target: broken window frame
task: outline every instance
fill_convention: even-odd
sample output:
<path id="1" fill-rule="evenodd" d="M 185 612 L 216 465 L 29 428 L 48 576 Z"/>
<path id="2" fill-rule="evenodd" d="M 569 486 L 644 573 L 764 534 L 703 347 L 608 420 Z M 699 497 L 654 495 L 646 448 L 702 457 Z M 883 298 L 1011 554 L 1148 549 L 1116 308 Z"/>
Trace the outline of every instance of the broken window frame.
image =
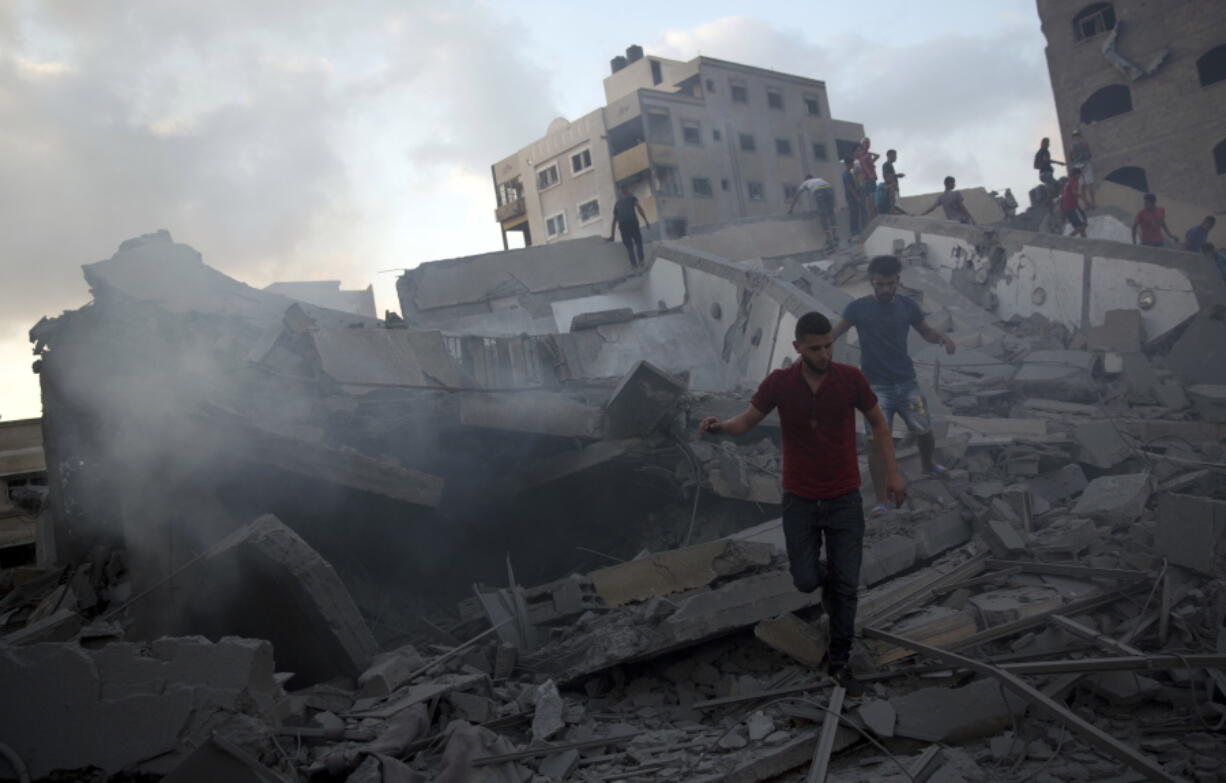
<path id="1" fill-rule="evenodd" d="M 821 117 L 821 105 L 820 98 L 817 94 L 806 93 L 803 97 L 807 116 Z"/>
<path id="2" fill-rule="evenodd" d="M 706 177 L 692 177 L 691 182 L 691 189 L 692 195 L 696 198 L 713 198 L 714 194 L 710 178 Z"/>
<path id="3" fill-rule="evenodd" d="M 780 157 L 793 157 L 793 149 L 791 139 L 779 137 L 775 139 L 776 145 L 776 154 Z"/>
<path id="4" fill-rule="evenodd" d="M 523 185 L 521 177 L 517 176 L 509 180 L 498 183 L 498 192 L 499 206 L 503 206 L 523 199 Z"/>
<path id="5" fill-rule="evenodd" d="M 1147 174 L 1144 168 L 1135 166 L 1124 166 L 1115 169 L 1106 175 L 1105 180 L 1137 190 L 1142 193 L 1149 192 Z"/>
<path id="6" fill-rule="evenodd" d="M 756 153 L 756 140 L 753 134 L 743 133 L 738 133 L 738 147 L 741 152 Z"/>
<path id="7" fill-rule="evenodd" d="M 561 181 L 559 167 L 556 160 L 536 170 L 536 181 L 538 192 L 543 192 L 559 185 Z M 552 175 L 551 182 L 549 174 L 552 170 Z"/>
<path id="8" fill-rule="evenodd" d="M 695 120 L 681 119 L 680 123 L 682 131 L 683 144 L 694 146 L 703 146 L 701 123 Z"/>
<path id="9" fill-rule="evenodd" d="M 747 196 L 750 201 L 765 201 L 765 191 L 762 183 L 757 181 L 747 181 L 746 185 L 747 191 Z"/>
<path id="10" fill-rule="evenodd" d="M 785 106 L 784 96 L 781 89 L 775 88 L 766 88 L 767 108 L 778 111 L 785 111 Z"/>
<path id="11" fill-rule="evenodd" d="M 579 225 L 584 225 L 599 220 L 601 216 L 600 211 L 599 198 L 593 198 L 576 206 L 576 210 Z M 585 210 L 590 207 L 595 209 L 585 216 Z"/>
<path id="12" fill-rule="evenodd" d="M 555 239 L 566 234 L 568 229 L 565 212 L 561 211 L 545 218 L 545 224 L 547 240 Z"/>
<path id="13" fill-rule="evenodd" d="M 748 84 L 743 80 L 729 78 L 730 99 L 732 103 L 736 105 L 748 105 L 749 101 Z"/>
<path id="14" fill-rule="evenodd" d="M 658 195 L 668 197 L 685 197 L 679 168 L 675 166 L 658 164 L 652 167 L 653 188 Z"/>
<path id="15" fill-rule="evenodd" d="M 826 145 L 823 143 L 812 143 L 812 150 L 814 159 L 818 161 L 824 161 L 828 160 L 828 153 Z"/>
<path id="16" fill-rule="evenodd" d="M 1108 2 L 1098 2 L 1089 5 L 1081 9 L 1072 19 L 1074 41 L 1079 42 L 1089 40 L 1114 28 L 1117 18 L 1112 4 Z"/>
<path id="17" fill-rule="evenodd" d="M 1079 118 L 1082 125 L 1088 125 L 1105 121 L 1124 114 L 1130 113 L 1134 108 L 1130 88 L 1125 84 L 1117 83 L 1103 86 L 1092 93 L 1079 106 Z M 1127 108 L 1121 108 L 1125 102 L 1121 101 L 1121 97 L 1126 98 Z"/>
<path id="18" fill-rule="evenodd" d="M 645 112 L 645 131 L 646 139 L 649 144 L 672 146 L 674 143 L 673 126 L 670 114 L 667 109 L 653 107 Z"/>
<path id="19" fill-rule="evenodd" d="M 573 177 L 581 174 L 587 173 L 593 170 L 591 151 L 591 147 L 586 147 L 570 154 L 570 159 Z M 584 165 L 576 166 L 577 162 Z"/>

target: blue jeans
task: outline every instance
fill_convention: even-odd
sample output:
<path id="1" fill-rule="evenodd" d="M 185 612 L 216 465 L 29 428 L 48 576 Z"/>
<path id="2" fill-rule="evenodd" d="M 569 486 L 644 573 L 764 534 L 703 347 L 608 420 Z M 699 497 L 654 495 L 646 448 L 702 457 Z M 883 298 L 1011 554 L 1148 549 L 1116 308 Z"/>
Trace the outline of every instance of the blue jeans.
<path id="1" fill-rule="evenodd" d="M 920 434 L 931 432 L 931 425 L 926 398 L 921 393 L 917 381 L 911 380 L 896 384 L 871 385 L 886 420 L 887 426 L 891 426 L 895 412 L 902 417 L 909 431 Z M 871 428 L 865 420 L 866 431 L 871 434 Z"/>
<path id="2" fill-rule="evenodd" d="M 823 602 L 829 615 L 830 632 L 829 662 L 831 666 L 848 664 L 854 631 L 865 524 L 860 490 L 834 498 L 819 500 L 808 499 L 785 491 L 783 495 L 782 518 L 790 570 L 796 589 L 809 594 L 819 588 L 823 590 Z M 821 559 L 823 535 L 827 552 L 825 564 Z"/>

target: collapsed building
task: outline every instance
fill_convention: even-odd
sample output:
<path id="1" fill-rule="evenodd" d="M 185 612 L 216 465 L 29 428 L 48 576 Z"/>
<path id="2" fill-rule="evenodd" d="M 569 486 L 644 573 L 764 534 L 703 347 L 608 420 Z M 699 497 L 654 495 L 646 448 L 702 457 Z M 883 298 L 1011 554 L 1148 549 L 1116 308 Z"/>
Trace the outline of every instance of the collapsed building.
<path id="1" fill-rule="evenodd" d="M 163 231 L 124 242 L 111 259 L 83 267 L 94 301 L 31 329 L 43 393 L 47 491 L 38 519 L 38 563 L 5 570 L 0 686 L 14 698 L 0 725 L 3 756 L 28 779 L 461 781 L 808 780 L 1217 780 L 1225 776 L 1226 654 L 1226 369 L 1226 285 L 1196 254 L 898 216 L 877 217 L 861 247 L 827 256 L 811 216 L 750 218 L 649 245 L 649 268 L 632 270 L 621 248 L 594 238 L 425 264 L 398 279 L 402 316 L 383 320 L 324 308 L 228 279 Z M 912 346 L 949 479 L 920 479 L 916 449 L 903 440 L 897 453 L 910 481 L 907 505 L 868 521 L 855 664 L 871 693 L 846 705 L 819 668 L 826 640 L 819 595 L 797 593 L 787 571 L 781 528 L 777 416 L 742 438 L 695 437 L 699 418 L 742 411 L 760 378 L 791 361 L 796 318 L 814 309 L 835 319 L 849 300 L 868 292 L 867 258 L 885 252 L 904 259 L 903 285 L 959 351 Z M 835 358 L 858 363 L 854 331 Z"/>

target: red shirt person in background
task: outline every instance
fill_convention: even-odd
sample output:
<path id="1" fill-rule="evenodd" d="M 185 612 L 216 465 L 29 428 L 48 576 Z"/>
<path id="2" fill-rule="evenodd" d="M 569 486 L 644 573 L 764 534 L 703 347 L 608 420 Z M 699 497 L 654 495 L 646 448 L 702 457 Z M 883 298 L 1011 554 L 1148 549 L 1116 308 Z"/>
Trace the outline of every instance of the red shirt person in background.
<path id="1" fill-rule="evenodd" d="M 1080 206 L 1081 197 L 1080 170 L 1075 167 L 1070 170 L 1068 178 L 1061 191 L 1060 198 L 1060 207 L 1064 221 L 1072 225 L 1073 229 L 1070 236 L 1086 237 L 1087 219 Z"/>
<path id="2" fill-rule="evenodd" d="M 857 367 L 832 362 L 833 332 L 829 319 L 813 311 L 798 319 L 793 346 L 801 358 L 788 367 L 774 371 L 763 381 L 745 412 L 727 420 L 707 416 L 699 425 L 699 435 L 712 431 L 741 436 L 778 407 L 783 445 L 783 525 L 792 579 L 798 590 L 808 593 L 820 588 L 830 625 L 828 672 L 853 696 L 862 690 L 847 668 L 853 638 L 865 523 L 855 436 L 855 410 L 862 411 L 873 430 L 873 444 L 887 469 L 886 494 L 900 506 L 905 496 L 905 484 L 895 462 L 891 432 L 868 381 Z M 827 550 L 826 563 L 820 562 L 823 536 Z"/>
<path id="3" fill-rule="evenodd" d="M 1137 213 L 1132 226 L 1132 242 L 1137 245 L 1138 234 L 1140 228 L 1140 244 L 1150 246 L 1160 247 L 1164 246 L 1163 237 L 1163 232 L 1173 240 L 1178 241 L 1165 222 L 1165 212 L 1163 208 L 1156 205 L 1156 196 L 1151 193 L 1146 193 L 1143 198 L 1145 207 Z"/>

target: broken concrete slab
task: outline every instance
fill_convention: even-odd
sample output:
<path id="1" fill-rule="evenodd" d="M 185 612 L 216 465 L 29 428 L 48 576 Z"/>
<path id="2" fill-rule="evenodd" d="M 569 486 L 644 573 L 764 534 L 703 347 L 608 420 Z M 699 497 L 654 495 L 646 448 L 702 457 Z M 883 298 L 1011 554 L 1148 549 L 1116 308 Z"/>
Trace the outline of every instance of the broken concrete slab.
<path id="1" fill-rule="evenodd" d="M 80 615 L 74 609 L 64 608 L 53 613 L 37 619 L 23 627 L 0 638 L 0 646 L 17 646 L 42 642 L 59 642 L 71 640 L 80 632 L 82 624 Z"/>
<path id="2" fill-rule="evenodd" d="M 1050 503 L 1059 503 L 1082 492 L 1089 483 L 1082 467 L 1076 464 L 1069 464 L 1056 471 L 1038 476 L 1030 479 L 1026 482 L 1026 486 L 1032 493 L 1045 499 Z"/>
<path id="3" fill-rule="evenodd" d="M 1025 541 L 1015 527 L 1009 522 L 1002 520 L 989 520 L 982 526 L 982 533 L 996 556 L 1003 559 L 1025 551 L 1027 547 Z"/>
<path id="4" fill-rule="evenodd" d="M 821 663 L 827 652 L 829 641 L 828 627 L 824 624 L 806 622 L 792 613 L 788 613 L 778 617 L 760 622 L 754 628 L 754 635 L 766 645 L 808 666 L 816 667 Z"/>
<path id="5" fill-rule="evenodd" d="M 952 509 L 937 514 L 914 525 L 913 531 L 916 544 L 916 560 L 929 560 L 948 550 L 961 545 L 970 539 L 973 532 L 970 523 L 963 519 L 961 510 Z"/>
<path id="6" fill-rule="evenodd" d="M 978 631 L 978 625 L 971 612 L 946 606 L 928 606 L 902 618 L 893 627 L 893 632 L 904 637 L 930 645 L 945 646 L 970 636 Z M 911 649 L 879 643 L 871 643 L 876 651 L 875 658 L 877 665 L 885 665 L 909 656 Z"/>
<path id="7" fill-rule="evenodd" d="M 1080 448 L 1079 461 L 1102 470 L 1110 470 L 1132 456 L 1133 450 L 1123 438 L 1114 423 L 1108 419 L 1079 423 L 1074 430 L 1074 437 Z"/>
<path id="8" fill-rule="evenodd" d="M 865 702 L 857 710 L 857 715 L 864 724 L 879 737 L 884 738 L 893 737 L 897 717 L 894 707 L 886 700 L 877 699 Z"/>
<path id="9" fill-rule="evenodd" d="M 279 669 L 294 672 L 307 684 L 345 675 L 356 678 L 366 670 L 377 645 L 350 594 L 330 564 L 293 531 L 272 515 L 264 515 L 230 536 L 205 563 L 196 567 L 197 585 L 187 609 L 197 629 L 209 635 L 267 636 L 274 644 Z"/>
<path id="10" fill-rule="evenodd" d="M 1073 509 L 1074 514 L 1100 520 L 1114 524 L 1131 524 L 1140 517 L 1151 494 L 1153 485 L 1150 475 L 1146 473 L 1101 476 L 1088 484 Z"/>
<path id="11" fill-rule="evenodd" d="M 646 435 L 652 431 L 664 416 L 673 410 L 688 388 L 685 384 L 649 362 L 641 360 L 623 377 L 604 409 L 604 427 L 608 437 L 621 438 Z"/>
<path id="12" fill-rule="evenodd" d="M 1204 573 L 1219 576 L 1226 575 L 1226 501 L 1186 494 L 1166 493 L 1159 498 L 1157 510 L 1157 523 L 1154 535 L 1154 546 L 1172 563 Z"/>
<path id="13" fill-rule="evenodd" d="M 1026 356 L 1013 379 L 1014 386 L 1023 394 L 1048 397 L 1076 402 L 1093 402 L 1099 398 L 1093 375 L 1096 360 L 1094 354 L 1083 351 L 1040 350 L 1032 352 Z"/>
<path id="14" fill-rule="evenodd" d="M 743 573 L 748 570 L 769 565 L 775 549 L 770 544 L 722 539 L 653 555 L 591 572 L 589 576 L 599 596 L 610 606 L 615 607 L 654 596 L 664 596 L 710 584 L 718 579 Z"/>
<path id="15" fill-rule="evenodd" d="M 1209 422 L 1220 423 L 1226 422 L 1226 385 L 1216 384 L 1197 384 L 1187 388 L 1187 396 L 1202 420 Z"/>
<path id="16" fill-rule="evenodd" d="M 1048 434 L 1048 424 L 1046 419 L 1036 418 L 997 418 L 962 416 L 948 416 L 949 428 L 947 437 L 951 438 L 966 434 L 970 436 L 969 447 L 1000 445 L 1009 445 L 1018 439 L 1042 439 Z"/>
<path id="17" fill-rule="evenodd" d="M 412 675 L 422 668 L 427 663 L 412 645 L 407 645 L 393 651 L 381 654 L 373 660 L 371 666 L 358 677 L 358 698 L 384 697 L 390 694 L 402 685 L 408 682 Z"/>
<path id="18" fill-rule="evenodd" d="M 1090 350 L 1099 350 L 1123 353 L 1136 353 L 1140 351 L 1144 343 L 1143 325 L 1140 311 L 1135 309 L 1116 309 L 1107 311 L 1104 315 L 1102 324 L 1090 328 L 1086 334 L 1087 346 Z"/>
<path id="19" fill-rule="evenodd" d="M 872 541 L 864 550 L 860 578 L 861 586 L 873 586 L 909 569 L 914 565 L 917 556 L 918 546 L 915 539 L 897 534 Z"/>
<path id="20" fill-rule="evenodd" d="M 982 625 L 988 628 L 1044 614 L 1061 606 L 1064 602 L 1059 591 L 1049 587 L 1030 586 L 986 591 L 973 596 L 968 600 L 982 618 Z"/>
<path id="21" fill-rule="evenodd" d="M 1173 345 L 1166 358 L 1166 366 L 1189 384 L 1226 384 L 1226 322 L 1202 315 L 1191 321 Z"/>
<path id="22" fill-rule="evenodd" d="M 551 738 L 566 726 L 563 715 L 565 706 L 555 683 L 551 678 L 535 688 L 534 699 L 534 710 L 531 728 L 533 739 L 539 742 L 543 742 Z"/>
<path id="23" fill-rule="evenodd" d="M 1002 689 L 993 680 L 979 679 L 961 688 L 928 687 L 888 700 L 897 715 L 895 735 L 930 742 L 959 743 L 982 737 L 994 735 L 1012 724 L 1013 720 L 1021 720 L 1026 708 L 1025 699 Z"/>

